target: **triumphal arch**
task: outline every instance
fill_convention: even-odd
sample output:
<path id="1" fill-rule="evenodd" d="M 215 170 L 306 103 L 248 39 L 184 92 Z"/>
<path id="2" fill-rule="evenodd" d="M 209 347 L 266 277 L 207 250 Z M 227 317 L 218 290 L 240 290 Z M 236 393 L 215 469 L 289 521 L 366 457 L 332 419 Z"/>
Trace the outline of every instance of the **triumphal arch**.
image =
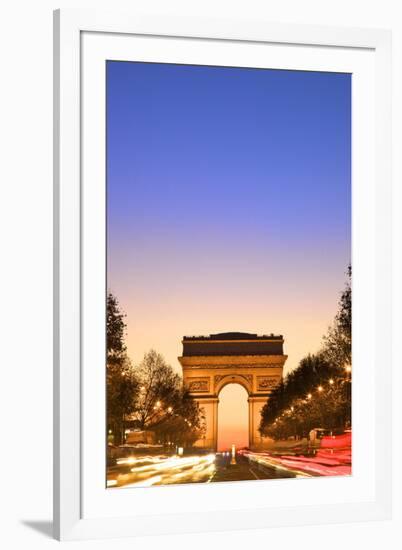
<path id="1" fill-rule="evenodd" d="M 219 392 L 228 384 L 237 383 L 244 387 L 248 393 L 249 413 L 249 448 L 256 449 L 264 447 L 264 440 L 258 431 L 261 410 L 272 390 L 282 379 L 284 366 L 287 356 L 283 352 L 283 335 L 263 335 L 235 332 L 230 332 L 201 336 L 183 336 L 183 354 L 178 359 L 182 367 L 184 384 L 203 410 L 206 418 L 206 430 L 203 439 L 196 442 L 196 446 L 217 450 Z"/>

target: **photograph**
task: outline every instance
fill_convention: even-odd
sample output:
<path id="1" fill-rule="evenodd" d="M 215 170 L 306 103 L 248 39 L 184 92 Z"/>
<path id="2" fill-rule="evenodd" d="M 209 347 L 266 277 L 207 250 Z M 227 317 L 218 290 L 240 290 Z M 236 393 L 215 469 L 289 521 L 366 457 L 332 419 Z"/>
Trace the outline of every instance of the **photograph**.
<path id="1" fill-rule="evenodd" d="M 106 212 L 105 365 L 106 393 L 105 445 L 106 459 L 105 486 L 111 490 L 177 484 L 228 482 L 352 475 L 352 372 L 351 73 L 106 60 Z"/>

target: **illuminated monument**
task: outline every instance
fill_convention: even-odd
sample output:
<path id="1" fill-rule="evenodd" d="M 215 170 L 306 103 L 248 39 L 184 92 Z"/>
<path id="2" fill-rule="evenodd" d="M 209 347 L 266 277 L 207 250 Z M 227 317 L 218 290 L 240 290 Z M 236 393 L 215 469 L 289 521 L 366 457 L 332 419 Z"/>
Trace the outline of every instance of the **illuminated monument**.
<path id="1" fill-rule="evenodd" d="M 204 410 L 206 421 L 206 432 L 204 438 L 196 442 L 196 446 L 210 448 L 216 450 L 217 446 L 219 393 L 227 384 L 236 383 L 244 387 L 248 393 L 249 413 L 249 448 L 254 449 L 263 448 L 264 440 L 258 432 L 261 408 L 266 402 L 272 390 L 282 379 L 283 369 L 287 356 L 283 352 L 283 345 L 284 341 L 282 335 L 262 335 L 234 332 L 198 336 L 183 337 L 183 354 L 178 359 L 182 367 L 184 384 L 189 390 L 191 395 Z"/>

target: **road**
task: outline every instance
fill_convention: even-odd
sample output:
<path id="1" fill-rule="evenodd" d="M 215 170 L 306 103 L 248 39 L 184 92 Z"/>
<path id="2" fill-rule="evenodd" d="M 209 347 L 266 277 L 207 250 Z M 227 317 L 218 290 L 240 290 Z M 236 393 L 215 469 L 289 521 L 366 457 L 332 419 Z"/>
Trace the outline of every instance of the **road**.
<path id="1" fill-rule="evenodd" d="M 245 456 L 240 454 L 236 454 L 234 461 L 229 453 L 225 455 L 217 455 L 215 461 L 215 471 L 211 478 L 210 482 L 239 481 L 270 479 L 296 477 L 293 472 L 284 470 L 279 470 L 273 466 L 269 467 L 250 460 Z"/>
<path id="2" fill-rule="evenodd" d="M 192 483 L 204 483 L 230 481 L 239 481 L 269 479 L 293 477 L 299 477 L 299 473 L 283 467 L 278 468 L 274 465 L 252 460 L 248 457 L 238 453 L 234 457 L 229 453 L 213 453 L 209 454 L 185 456 L 181 457 L 164 455 L 136 455 L 118 459 L 116 464 L 108 469 L 107 482 L 107 487 L 140 487 L 156 485 Z"/>

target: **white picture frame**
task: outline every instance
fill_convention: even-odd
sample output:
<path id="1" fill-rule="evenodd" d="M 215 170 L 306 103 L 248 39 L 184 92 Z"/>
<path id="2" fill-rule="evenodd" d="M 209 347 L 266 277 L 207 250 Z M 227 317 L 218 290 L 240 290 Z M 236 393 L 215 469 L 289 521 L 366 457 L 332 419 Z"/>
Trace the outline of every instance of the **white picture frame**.
<path id="1" fill-rule="evenodd" d="M 391 111 L 390 86 L 391 34 L 387 31 L 275 24 L 270 22 L 146 16 L 95 11 L 63 10 L 54 14 L 54 237 L 55 241 L 54 376 L 54 534 L 59 540 L 205 531 L 371 520 L 391 517 L 391 475 L 389 443 L 391 439 L 391 200 Z M 104 332 L 104 234 L 105 224 L 104 159 L 104 59 L 173 61 L 222 65 L 254 66 L 354 72 L 353 94 L 353 306 L 353 403 L 354 427 L 353 462 L 353 475 L 348 478 L 315 479 L 306 481 L 270 480 L 270 498 L 264 492 L 264 482 L 165 487 L 109 492 L 100 482 L 105 463 L 99 452 L 104 436 L 104 371 L 98 368 L 104 359 L 104 348 L 98 337 Z"/>

